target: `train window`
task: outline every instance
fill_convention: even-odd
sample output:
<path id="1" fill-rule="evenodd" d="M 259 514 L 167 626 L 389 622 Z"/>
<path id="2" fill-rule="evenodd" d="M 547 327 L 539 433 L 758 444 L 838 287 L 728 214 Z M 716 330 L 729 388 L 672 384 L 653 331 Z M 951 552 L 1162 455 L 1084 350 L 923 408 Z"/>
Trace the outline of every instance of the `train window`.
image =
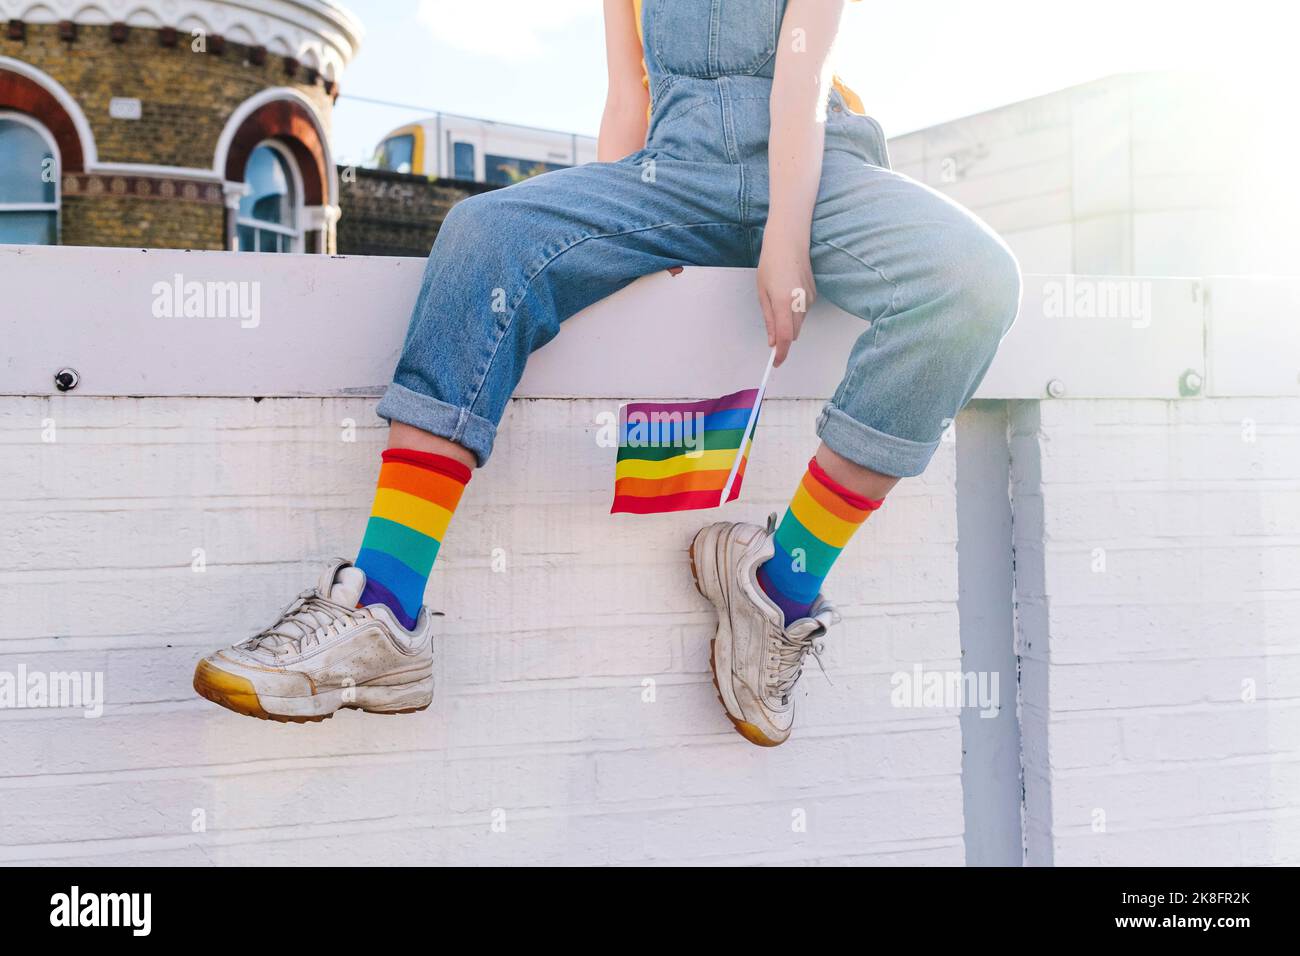
<path id="1" fill-rule="evenodd" d="M 414 135 L 408 134 L 389 138 L 381 145 L 377 159 L 377 164 L 380 169 L 402 173 L 411 173 L 414 169 L 413 163 L 414 153 Z"/>
<path id="2" fill-rule="evenodd" d="M 475 148 L 473 144 L 462 142 L 455 142 L 453 146 L 453 178 L 467 180 L 476 180 Z"/>
<path id="3" fill-rule="evenodd" d="M 509 185 L 540 174 L 569 167 L 565 164 L 495 155 L 486 155 L 485 159 L 486 173 L 485 180 L 490 184 Z"/>

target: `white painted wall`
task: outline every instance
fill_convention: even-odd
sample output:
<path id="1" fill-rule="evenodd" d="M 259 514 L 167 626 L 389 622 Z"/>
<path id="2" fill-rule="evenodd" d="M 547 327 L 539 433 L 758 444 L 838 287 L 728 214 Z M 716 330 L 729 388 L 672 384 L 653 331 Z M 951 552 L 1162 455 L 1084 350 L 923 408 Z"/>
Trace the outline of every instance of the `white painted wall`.
<path id="1" fill-rule="evenodd" d="M 1204 284 L 1206 398 L 1173 402 L 1135 401 L 1136 391 L 1108 401 L 1012 402 L 1010 449 L 1018 652 L 1021 656 L 1020 733 L 1026 800 L 1022 825 L 1028 863 L 1061 865 L 1260 864 L 1300 862 L 1300 435 L 1297 383 L 1300 379 L 1300 290 L 1293 281 L 1241 277 L 1296 273 L 1300 257 L 1291 218 L 1300 201 L 1290 177 L 1270 171 L 1295 131 L 1256 89 L 1245 97 L 1222 77 L 1159 73 L 1115 76 L 895 138 L 889 145 L 895 168 L 955 197 L 998 230 L 1030 273 L 1217 276 Z M 996 781 L 971 770 L 968 745 L 967 802 L 996 792 Z M 980 603 L 968 601 L 963 577 L 963 609 L 996 620 Z M 1149 343 L 1151 351 L 1175 362 L 1167 342 Z M 986 733 L 974 743 L 987 749 L 1006 740 Z M 1091 354 L 1085 364 L 1094 367 L 1120 347 Z M 978 856 L 996 851 L 967 835 Z M 1071 395 L 1071 370 L 1057 376 Z M 1045 369 L 1058 361 L 1043 351 Z"/>
<path id="2" fill-rule="evenodd" d="M 1016 403 L 1012 423 L 1013 505 L 1016 517 L 1017 589 L 1028 860 L 1035 865 L 1251 865 L 1300 863 L 1300 463 L 1300 402 L 1293 398 L 1239 398 L 1177 402 L 1123 401 Z"/>
<path id="3" fill-rule="evenodd" d="M 618 310 L 675 321 L 679 295 L 704 295 L 719 326 L 743 327 L 753 278 L 731 270 L 646 279 L 592 310 L 542 353 L 538 375 L 511 406 L 492 466 L 475 477 L 436 569 L 428 598 L 448 611 L 433 709 L 397 719 L 346 713 L 318 726 L 275 726 L 232 715 L 192 696 L 189 675 L 201 654 L 260 628 L 329 555 L 350 556 L 364 528 L 382 436 L 370 397 L 347 396 L 348 379 L 331 378 L 322 396 L 267 398 L 45 393 L 62 349 L 127 380 L 154 359 L 176 330 L 123 334 L 131 309 L 101 290 L 102 310 L 85 311 L 88 280 L 40 290 L 42 311 L 11 292 L 38 289 L 27 266 L 63 257 L 73 276 L 87 250 L 1 254 L 3 375 L 0 379 L 0 586 L 11 599 L 0 627 L 0 670 L 103 672 L 108 704 L 98 720 L 70 710 L 0 708 L 0 862 L 835 862 L 960 864 L 978 827 L 981 862 L 1008 840 L 1007 788 L 984 776 L 974 799 L 963 793 L 963 715 L 955 706 L 895 707 L 890 697 L 894 675 L 964 668 L 963 647 L 1008 670 L 1006 615 L 987 603 L 959 616 L 959 600 L 996 601 L 996 574 L 958 584 L 959 558 L 996 553 L 985 536 L 1014 551 L 1014 639 L 1021 680 L 1000 669 L 1002 704 L 1020 716 L 1024 857 L 1031 863 L 1300 863 L 1300 670 L 1295 638 L 1300 596 L 1300 394 L 1296 283 L 1231 280 L 1157 282 L 1153 323 L 1048 319 L 1040 305 L 984 394 L 1010 402 L 1007 459 L 1011 520 L 961 521 L 978 540 L 959 540 L 957 455 L 947 442 L 924 479 L 905 483 L 859 536 L 828 584 L 848 618 L 829 643 L 830 683 L 813 670 L 795 739 L 773 752 L 750 747 L 729 729 L 705 675 L 710 612 L 690 586 L 683 551 L 701 516 L 608 516 L 614 455 L 595 443 L 596 417 L 618 403 L 617 376 L 589 358 L 622 342 Z M 191 259 L 220 279 L 259 276 L 285 296 L 274 319 L 305 334 L 248 341 L 271 387 L 277 362 L 301 371 L 301 342 L 345 324 L 370 287 L 356 282 L 395 261 L 308 260 L 228 255 Z M 757 519 L 784 504 L 811 451 L 818 401 L 780 391 L 766 408 L 742 502 L 725 510 Z M 99 271 L 134 289 L 183 254 L 93 250 Z M 682 398 L 715 395 L 738 385 L 666 367 Z M 799 343 L 808 367 L 835 367 L 833 315 L 820 335 Z M 1188 362 L 1205 372 L 1209 397 L 1177 399 L 1169 376 Z M 959 418 L 956 442 L 995 440 L 987 421 Z M 1060 347 L 1052 331 L 1074 344 L 1112 334 L 1116 354 Z M 1023 401 L 1052 376 L 1067 383 L 1064 400 Z M 982 752 L 1002 753 L 1012 734 L 996 733 Z M 314 311 L 291 317 L 294 287 Z M 996 474 L 986 448 L 967 459 Z M 1004 636 L 963 631 L 983 619 Z M 368 363 L 393 345 L 366 345 Z"/>
<path id="4" fill-rule="evenodd" d="M 691 586 L 684 550 L 694 529 L 713 515 L 609 516 L 613 451 L 595 445 L 596 415 L 617 407 L 612 401 L 516 401 L 491 466 L 474 478 L 432 578 L 429 601 L 448 612 L 437 662 L 435 704 L 424 714 L 390 718 L 347 711 L 319 725 L 278 725 L 237 716 L 195 697 L 188 684 L 199 656 L 257 630 L 337 552 L 350 557 L 363 531 L 384 436 L 367 399 L 122 399 L 0 398 L 0 587 L 13 599 L 0 632 L 0 669 L 103 670 L 109 704 L 98 720 L 67 711 L 0 711 L 0 860 L 118 863 L 605 863 L 710 861 L 959 864 L 964 860 L 958 711 L 890 707 L 889 675 L 917 663 L 942 669 L 958 666 L 956 531 L 953 445 L 945 445 L 925 480 L 909 483 L 867 527 L 830 584 L 847 618 L 827 646 L 831 684 L 817 672 L 804 679 L 799 733 L 787 746 L 768 752 L 742 741 L 724 718 L 706 671 L 712 612 Z M 727 513 L 759 520 L 786 502 L 811 452 L 818 402 L 776 401 L 767 406 L 742 497 Z M 207 833 L 190 832 L 195 809 L 206 811 Z M 206 572 L 191 570 L 194 549 L 205 550 Z M 342 440 L 349 419 L 359 424 L 355 443 Z M 41 441 L 45 421 L 54 422 L 56 442 Z M 506 832 L 491 830 L 496 811 L 505 813 Z M 791 829 L 798 811 L 807 815 L 806 833 Z M 642 702 L 647 679 L 655 683 L 655 702 Z M 506 570 L 490 570 L 496 548 Z"/>

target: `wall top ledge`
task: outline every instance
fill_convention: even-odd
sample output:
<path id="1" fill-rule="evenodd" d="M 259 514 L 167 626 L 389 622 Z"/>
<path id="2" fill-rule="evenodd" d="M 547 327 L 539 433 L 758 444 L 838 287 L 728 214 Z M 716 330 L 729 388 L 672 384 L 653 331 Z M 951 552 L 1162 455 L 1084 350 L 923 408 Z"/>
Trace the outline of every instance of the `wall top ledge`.
<path id="1" fill-rule="evenodd" d="M 377 257 L 286 256 L 162 250 L 0 246 L 0 395 L 55 395 L 58 370 L 77 370 L 76 396 L 377 396 L 391 376 L 422 275 L 424 260 Z M 1083 398 L 1193 398 L 1199 395 L 1300 395 L 1300 278 L 1027 276 L 1021 314 L 976 397 L 990 399 Z M 751 269 L 686 268 L 682 273 L 648 275 L 568 321 L 564 332 L 531 361 L 516 396 L 538 398 L 683 398 L 712 396 L 756 384 L 768 355 Z M 774 374 L 770 393 L 773 398 L 825 398 L 840 380 L 849 350 L 866 323 L 822 301 L 814 306 L 788 363 Z"/>

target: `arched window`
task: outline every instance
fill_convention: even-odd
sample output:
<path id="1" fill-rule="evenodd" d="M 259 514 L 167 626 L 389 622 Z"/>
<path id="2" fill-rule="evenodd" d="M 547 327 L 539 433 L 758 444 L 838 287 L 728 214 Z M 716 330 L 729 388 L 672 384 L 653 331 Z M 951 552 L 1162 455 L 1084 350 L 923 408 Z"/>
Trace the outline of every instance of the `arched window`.
<path id="1" fill-rule="evenodd" d="M 49 132 L 33 119 L 18 113 L 0 112 L 0 244 L 52 245 L 58 242 L 59 191 L 60 175 L 57 146 Z"/>
<path id="2" fill-rule="evenodd" d="M 246 192 L 240 203 L 237 220 L 237 243 L 239 251 L 282 252 L 303 252 L 303 222 L 301 177 L 289 152 L 273 142 L 267 141 L 256 147 L 249 156 L 244 173 Z"/>

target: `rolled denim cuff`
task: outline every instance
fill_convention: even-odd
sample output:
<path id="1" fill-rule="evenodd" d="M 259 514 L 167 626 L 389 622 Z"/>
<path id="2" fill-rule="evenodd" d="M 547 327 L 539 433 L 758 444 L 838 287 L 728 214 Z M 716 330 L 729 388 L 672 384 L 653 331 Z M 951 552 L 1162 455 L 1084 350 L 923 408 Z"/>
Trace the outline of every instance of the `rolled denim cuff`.
<path id="1" fill-rule="evenodd" d="M 817 434 L 831 450 L 858 465 L 885 475 L 902 478 L 921 475 L 940 444 L 939 438 L 932 442 L 919 442 L 888 435 L 855 420 L 835 405 L 828 403 L 823 409 L 817 422 Z"/>
<path id="2" fill-rule="evenodd" d="M 456 443 L 474 453 L 479 467 L 483 466 L 491 455 L 497 428 L 493 423 L 462 408 L 441 401 L 414 391 L 395 382 L 390 384 L 376 410 L 379 416 L 391 422 L 396 421 L 422 430 Z"/>

